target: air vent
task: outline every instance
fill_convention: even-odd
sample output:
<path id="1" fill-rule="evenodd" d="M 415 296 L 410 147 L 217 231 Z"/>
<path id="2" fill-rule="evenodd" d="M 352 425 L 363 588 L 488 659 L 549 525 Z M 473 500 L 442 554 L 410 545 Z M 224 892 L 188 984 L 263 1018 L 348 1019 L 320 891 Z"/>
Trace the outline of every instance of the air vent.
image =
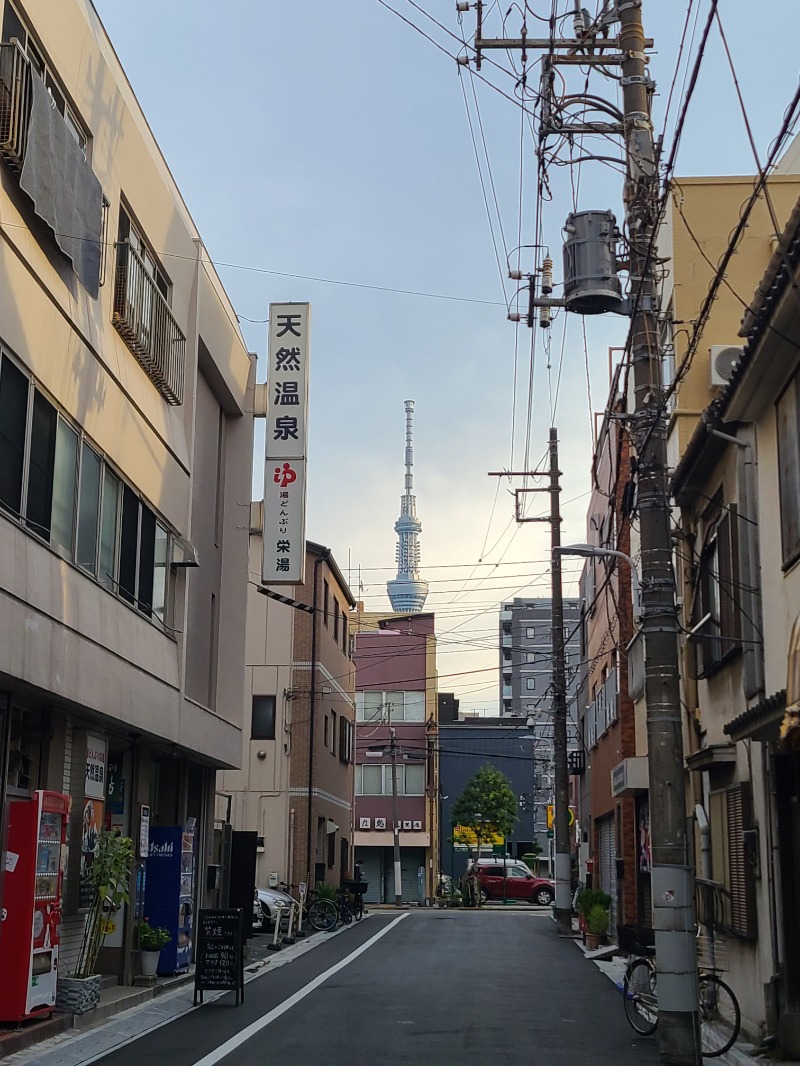
<path id="1" fill-rule="evenodd" d="M 724 387 L 730 380 L 737 364 L 742 357 L 744 347 L 731 345 L 710 345 L 710 374 L 712 387 Z"/>

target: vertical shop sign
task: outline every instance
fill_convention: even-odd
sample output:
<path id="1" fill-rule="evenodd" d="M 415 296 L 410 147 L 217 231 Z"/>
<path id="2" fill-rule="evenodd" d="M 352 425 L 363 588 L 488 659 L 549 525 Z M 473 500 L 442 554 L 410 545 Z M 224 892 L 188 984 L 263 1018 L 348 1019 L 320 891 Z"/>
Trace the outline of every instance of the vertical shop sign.
<path id="1" fill-rule="evenodd" d="M 140 808 L 139 833 L 139 839 L 138 854 L 141 859 L 147 859 L 149 852 L 150 806 L 142 804 Z"/>
<path id="2" fill-rule="evenodd" d="M 94 860 L 100 834 L 103 828 L 105 790 L 106 786 L 107 741 L 103 738 L 88 733 L 85 773 L 84 799 L 81 836 L 80 880 L 79 893 L 79 907 L 84 908 L 91 904 L 94 891 L 90 877 L 90 870 Z"/>
<path id="3" fill-rule="evenodd" d="M 308 415 L 310 305 L 306 303 L 269 304 L 268 366 L 267 379 L 268 407 L 266 422 L 262 579 L 265 584 L 274 585 L 303 583 L 305 567 L 305 526 L 307 419 Z"/>

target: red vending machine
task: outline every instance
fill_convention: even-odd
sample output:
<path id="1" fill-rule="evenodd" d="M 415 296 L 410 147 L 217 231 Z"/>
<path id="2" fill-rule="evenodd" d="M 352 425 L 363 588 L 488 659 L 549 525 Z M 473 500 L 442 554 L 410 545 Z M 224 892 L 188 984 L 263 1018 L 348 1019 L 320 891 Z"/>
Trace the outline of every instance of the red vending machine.
<path id="1" fill-rule="evenodd" d="M 16 1022 L 51 1014 L 55 1007 L 61 901 L 67 822 L 70 804 L 70 796 L 48 791 L 37 791 L 31 800 L 10 799 L 8 806 L 8 827 L 6 869 L 4 887 L 4 919 L 0 925 L 0 956 L 3 978 L 0 984 L 0 1020 Z"/>

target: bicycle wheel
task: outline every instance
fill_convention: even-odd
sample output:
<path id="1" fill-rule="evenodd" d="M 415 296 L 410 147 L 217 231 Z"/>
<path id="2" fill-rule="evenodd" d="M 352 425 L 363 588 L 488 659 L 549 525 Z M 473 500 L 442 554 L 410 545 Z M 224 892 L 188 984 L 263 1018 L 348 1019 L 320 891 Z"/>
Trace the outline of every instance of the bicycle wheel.
<path id="1" fill-rule="evenodd" d="M 308 920 L 314 929 L 321 931 L 329 931 L 335 928 L 337 923 L 337 909 L 335 905 L 332 901 L 325 899 L 317 899 L 311 903 L 308 909 Z"/>
<path id="2" fill-rule="evenodd" d="M 701 1045 L 703 1055 L 707 1057 L 720 1056 L 730 1049 L 737 1037 L 740 1029 L 741 1017 L 739 1005 L 732 990 L 716 974 L 704 974 L 699 977 L 699 993 Z"/>
<path id="3" fill-rule="evenodd" d="M 627 1020 L 634 1030 L 645 1037 L 655 1032 L 658 1021 L 658 1007 L 656 991 L 656 972 L 654 964 L 647 958 L 637 958 L 630 963 L 626 970 L 623 985 L 624 1008 Z"/>
<path id="4" fill-rule="evenodd" d="M 354 916 L 357 921 L 360 921 L 364 913 L 364 908 L 363 897 L 361 894 L 357 894 L 354 898 L 354 904 L 353 908 Z"/>
<path id="5" fill-rule="evenodd" d="M 353 919 L 353 916 L 348 899 L 344 895 L 339 898 L 339 918 L 344 925 L 350 925 Z"/>

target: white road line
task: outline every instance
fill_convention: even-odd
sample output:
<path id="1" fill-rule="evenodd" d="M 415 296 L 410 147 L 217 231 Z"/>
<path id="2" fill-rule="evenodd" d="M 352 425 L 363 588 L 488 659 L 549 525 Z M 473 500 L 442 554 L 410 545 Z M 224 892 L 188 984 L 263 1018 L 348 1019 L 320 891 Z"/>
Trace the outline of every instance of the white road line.
<path id="1" fill-rule="evenodd" d="M 194 1063 L 193 1066 L 213 1066 L 249 1040 L 259 1032 L 289 1010 L 334 975 L 343 969 L 367 950 L 408 916 L 407 912 L 399 915 L 389 924 L 343 959 L 325 971 L 276 1007 L 221 1045 L 215 1050 Z"/>

